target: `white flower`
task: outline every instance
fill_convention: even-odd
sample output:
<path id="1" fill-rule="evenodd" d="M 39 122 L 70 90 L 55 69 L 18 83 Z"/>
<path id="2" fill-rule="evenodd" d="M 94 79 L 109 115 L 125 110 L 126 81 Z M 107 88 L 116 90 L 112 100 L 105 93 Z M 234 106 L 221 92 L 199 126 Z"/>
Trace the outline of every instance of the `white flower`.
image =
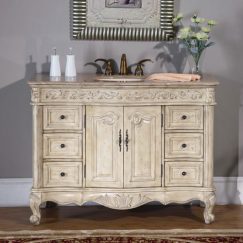
<path id="1" fill-rule="evenodd" d="M 218 23 L 214 20 L 209 20 L 208 23 L 209 26 L 214 26 Z"/>
<path id="2" fill-rule="evenodd" d="M 191 29 L 188 27 L 184 27 L 186 28 L 182 28 L 179 32 L 178 37 L 178 39 L 186 39 L 190 37 Z"/>
<path id="3" fill-rule="evenodd" d="M 199 24 L 205 22 L 205 19 L 204 18 L 200 18 L 196 16 L 195 16 L 191 18 L 191 22 L 194 23 Z"/>
<path id="4" fill-rule="evenodd" d="M 190 35 L 191 38 L 196 38 L 197 34 L 196 32 L 191 32 Z"/>
<path id="5" fill-rule="evenodd" d="M 201 32 L 199 32 L 196 34 L 196 38 L 199 40 L 205 41 L 209 39 L 209 37 L 207 33 Z"/>
<path id="6" fill-rule="evenodd" d="M 205 33 L 210 33 L 211 29 L 208 27 L 202 27 L 201 30 Z"/>
<path id="7" fill-rule="evenodd" d="M 178 37 L 177 35 L 178 39 L 187 39 L 189 36 L 189 32 L 179 32 Z"/>
<path id="8" fill-rule="evenodd" d="M 183 28 L 179 31 L 185 33 L 189 33 L 190 32 L 190 28 L 188 27 L 184 27 L 186 28 Z"/>

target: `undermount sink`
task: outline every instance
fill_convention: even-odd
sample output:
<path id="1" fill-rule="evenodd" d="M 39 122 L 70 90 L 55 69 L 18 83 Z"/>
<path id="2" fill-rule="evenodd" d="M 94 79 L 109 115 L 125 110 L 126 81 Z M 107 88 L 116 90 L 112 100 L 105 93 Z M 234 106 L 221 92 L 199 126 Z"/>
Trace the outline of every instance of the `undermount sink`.
<path id="1" fill-rule="evenodd" d="M 96 79 L 94 80 L 98 81 L 115 82 L 139 82 L 144 81 L 144 77 L 140 77 L 132 75 L 115 75 L 111 76 L 100 76 L 96 77 Z"/>

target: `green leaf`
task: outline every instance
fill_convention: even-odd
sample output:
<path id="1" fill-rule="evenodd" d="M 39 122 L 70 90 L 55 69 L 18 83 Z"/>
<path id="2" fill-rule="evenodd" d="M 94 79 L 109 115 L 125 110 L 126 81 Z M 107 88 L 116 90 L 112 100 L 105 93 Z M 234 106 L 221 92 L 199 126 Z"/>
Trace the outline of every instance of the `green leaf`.
<path id="1" fill-rule="evenodd" d="M 206 47 L 204 48 L 207 48 L 211 46 L 215 45 L 215 42 L 210 42 L 204 46 Z"/>

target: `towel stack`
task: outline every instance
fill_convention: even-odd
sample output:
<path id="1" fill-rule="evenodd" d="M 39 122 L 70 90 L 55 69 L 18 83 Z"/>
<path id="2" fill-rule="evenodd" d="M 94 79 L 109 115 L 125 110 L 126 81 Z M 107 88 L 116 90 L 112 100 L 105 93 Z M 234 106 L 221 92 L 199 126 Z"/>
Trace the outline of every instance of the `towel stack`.
<path id="1" fill-rule="evenodd" d="M 197 81 L 201 79 L 201 76 L 199 75 L 191 74 L 173 73 L 154 73 L 146 78 L 146 80 L 157 81 L 155 80 L 162 81 L 169 81 L 182 82 L 186 82 Z"/>

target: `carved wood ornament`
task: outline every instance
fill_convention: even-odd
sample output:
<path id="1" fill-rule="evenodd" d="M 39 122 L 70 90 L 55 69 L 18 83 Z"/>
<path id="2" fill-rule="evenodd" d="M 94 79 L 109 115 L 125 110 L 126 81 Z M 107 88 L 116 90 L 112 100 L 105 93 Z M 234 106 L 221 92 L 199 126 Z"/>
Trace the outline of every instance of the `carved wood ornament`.
<path id="1" fill-rule="evenodd" d="M 213 104 L 215 102 L 214 91 L 213 89 L 168 89 L 150 89 L 143 91 L 123 90 L 119 91 L 107 90 L 93 90 L 85 89 L 87 90 L 65 89 L 66 90 L 58 89 L 43 89 L 42 92 L 41 102 L 46 102 L 50 101 L 55 102 L 61 102 L 65 101 L 74 102 L 106 102 L 108 101 L 112 103 L 123 102 L 167 102 L 173 102 L 177 103 L 184 102 L 191 102 L 200 103 L 204 102 L 208 104 L 211 103 Z"/>

